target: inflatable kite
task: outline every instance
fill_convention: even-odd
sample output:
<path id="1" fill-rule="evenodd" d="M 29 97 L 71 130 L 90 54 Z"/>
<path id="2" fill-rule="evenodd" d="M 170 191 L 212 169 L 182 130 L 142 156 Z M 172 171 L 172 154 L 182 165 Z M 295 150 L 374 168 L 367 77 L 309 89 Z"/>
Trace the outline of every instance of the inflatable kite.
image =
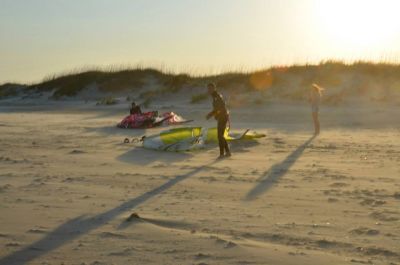
<path id="1" fill-rule="evenodd" d="M 183 127 L 162 131 L 161 133 L 149 136 L 145 136 L 140 139 L 144 148 L 149 149 L 167 151 L 173 151 L 177 152 L 182 151 L 190 151 L 204 148 L 206 143 L 218 143 L 217 128 L 188 127 Z M 265 134 L 261 134 L 247 130 L 241 134 L 230 134 L 227 128 L 224 136 L 227 141 L 246 140 L 250 140 L 265 137 Z"/>
<path id="2" fill-rule="evenodd" d="M 139 114 L 132 114 L 124 118 L 121 122 L 117 124 L 117 127 L 122 128 L 151 128 L 161 126 L 173 125 L 185 123 L 192 121 L 193 120 L 186 120 L 173 112 L 166 112 L 159 116 L 157 111 L 153 111 L 151 112 L 147 112 Z"/>

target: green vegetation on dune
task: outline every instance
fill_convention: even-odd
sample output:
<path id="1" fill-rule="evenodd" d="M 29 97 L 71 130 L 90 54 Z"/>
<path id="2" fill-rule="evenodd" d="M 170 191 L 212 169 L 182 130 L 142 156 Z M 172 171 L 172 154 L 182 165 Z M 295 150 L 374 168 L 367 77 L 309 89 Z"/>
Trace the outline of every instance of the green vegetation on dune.
<path id="1" fill-rule="evenodd" d="M 109 96 L 111 97 L 106 97 L 102 98 L 98 101 L 97 101 L 96 105 L 113 105 L 118 103 L 118 100 L 113 97 Z"/>
<path id="2" fill-rule="evenodd" d="M 37 84 L 30 85 L 6 84 L 0 86 L 0 98 L 15 95 L 22 92 L 32 93 L 51 92 L 53 100 L 76 96 L 82 91 L 92 86 L 100 92 L 105 93 L 102 97 L 109 95 L 136 94 L 141 99 L 150 101 L 160 95 L 175 93 L 184 93 L 187 88 L 198 89 L 196 93 L 191 99 L 192 104 L 205 100 L 204 91 L 198 90 L 210 82 L 215 82 L 222 91 L 231 95 L 239 95 L 251 92 L 261 92 L 260 96 L 272 98 L 283 98 L 293 100 L 304 100 L 307 96 L 307 92 L 310 84 L 317 83 L 326 88 L 324 100 L 329 103 L 338 104 L 345 98 L 353 96 L 365 97 L 377 101 L 388 101 L 400 98 L 400 64 L 357 62 L 348 64 L 338 61 L 327 61 L 314 65 L 298 65 L 275 67 L 257 71 L 243 73 L 235 72 L 209 76 L 194 76 L 187 74 L 174 74 L 152 69 L 92 70 L 53 76 Z M 265 101 L 260 98 L 252 103 L 261 104 Z"/>
<path id="3" fill-rule="evenodd" d="M 136 69 L 132 70 L 123 70 L 115 72 L 111 71 L 89 71 L 58 76 L 54 76 L 38 84 L 31 85 L 27 88 L 39 91 L 47 91 L 54 90 L 53 94 L 53 98 L 56 99 L 66 96 L 74 96 L 87 87 L 92 84 L 96 84 L 99 88 L 100 91 L 107 92 L 116 92 L 125 90 L 128 88 L 140 88 L 146 83 L 143 81 L 146 76 L 153 76 L 161 79 L 162 80 L 166 79 L 166 74 L 165 74 L 153 69 Z"/>
<path id="4" fill-rule="evenodd" d="M 0 99 L 3 98 L 8 97 L 15 96 L 17 95 L 19 90 L 26 88 L 24 87 L 26 86 L 22 85 L 11 83 L 6 83 L 2 85 L 0 85 Z"/>

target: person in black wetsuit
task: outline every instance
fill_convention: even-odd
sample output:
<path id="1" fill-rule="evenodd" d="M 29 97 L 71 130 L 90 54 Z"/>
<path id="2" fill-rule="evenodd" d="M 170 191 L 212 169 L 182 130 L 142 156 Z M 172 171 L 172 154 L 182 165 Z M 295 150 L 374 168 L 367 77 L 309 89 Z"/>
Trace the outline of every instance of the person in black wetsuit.
<path id="1" fill-rule="evenodd" d="M 131 115 L 134 114 L 142 114 L 142 113 L 141 109 L 139 105 L 136 105 L 135 101 L 134 103 L 133 101 L 130 109 L 130 113 Z"/>
<path id="2" fill-rule="evenodd" d="M 219 158 L 230 157 L 231 153 L 227 142 L 224 135 L 229 117 L 229 113 L 226 106 L 225 102 L 221 94 L 217 93 L 216 86 L 214 83 L 210 83 L 207 85 L 208 93 L 211 95 L 213 103 L 213 110 L 207 114 L 206 118 L 207 120 L 213 117 L 217 120 L 218 141 L 219 143 L 220 154 Z"/>

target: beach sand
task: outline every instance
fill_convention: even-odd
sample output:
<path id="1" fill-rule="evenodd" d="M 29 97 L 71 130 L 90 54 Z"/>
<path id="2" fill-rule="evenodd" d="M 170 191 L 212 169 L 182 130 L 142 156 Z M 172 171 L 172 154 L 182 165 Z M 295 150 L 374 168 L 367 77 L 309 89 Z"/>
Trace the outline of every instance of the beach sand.
<path id="1" fill-rule="evenodd" d="M 337 107 L 321 107 L 322 134 L 313 138 L 310 108 L 306 104 L 275 103 L 232 110 L 232 131 L 241 132 L 249 127 L 267 136 L 256 142 L 237 142 L 231 144 L 233 156 L 228 159 L 217 161 L 218 151 L 216 145 L 196 152 L 170 153 L 146 150 L 132 143 L 124 144 L 123 139 L 156 133 L 166 128 L 139 130 L 125 130 L 114 127 L 127 113 L 125 104 L 98 107 L 79 102 L 66 104 L 61 103 L 46 105 L 1 106 L 0 114 L 0 264 L 97 264 L 296 264 L 400 264 L 400 111 L 398 107 L 354 105 Z M 170 103 L 167 107 L 153 106 L 156 108 L 175 111 L 189 119 L 195 119 L 192 125 L 215 126 L 215 121 L 205 121 L 204 116 L 209 108 L 208 103 L 196 105 Z"/>

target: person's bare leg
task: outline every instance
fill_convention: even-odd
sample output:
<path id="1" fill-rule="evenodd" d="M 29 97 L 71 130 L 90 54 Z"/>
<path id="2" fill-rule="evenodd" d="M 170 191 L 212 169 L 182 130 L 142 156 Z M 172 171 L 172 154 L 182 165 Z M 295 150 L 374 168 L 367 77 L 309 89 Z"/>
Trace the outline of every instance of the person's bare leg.
<path id="1" fill-rule="evenodd" d="M 314 134 L 317 135 L 320 133 L 320 124 L 318 114 L 318 112 L 313 112 L 312 114 L 314 125 L 314 130 L 315 128 Z"/>
<path id="2" fill-rule="evenodd" d="M 226 122 L 223 120 L 218 120 L 217 125 L 217 131 L 218 141 L 220 152 L 220 158 L 224 157 L 225 145 L 224 141 L 225 141 L 224 137 L 224 133 L 226 125 Z"/>

